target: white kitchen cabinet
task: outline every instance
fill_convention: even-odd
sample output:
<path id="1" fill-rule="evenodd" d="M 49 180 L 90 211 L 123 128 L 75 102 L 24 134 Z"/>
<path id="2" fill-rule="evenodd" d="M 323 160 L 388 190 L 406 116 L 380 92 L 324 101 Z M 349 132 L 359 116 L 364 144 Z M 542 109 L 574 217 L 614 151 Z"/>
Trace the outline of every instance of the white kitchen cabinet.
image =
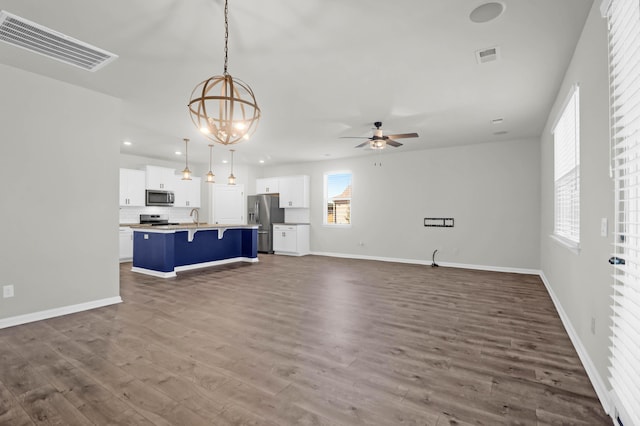
<path id="1" fill-rule="evenodd" d="M 271 178 L 264 178 L 256 179 L 256 194 L 270 194 L 279 192 L 279 177 L 273 177 Z"/>
<path id="2" fill-rule="evenodd" d="M 133 257 L 133 230 L 128 227 L 120 227 L 119 236 L 119 256 L 120 262 L 131 261 Z"/>
<path id="3" fill-rule="evenodd" d="M 146 174 L 146 189 L 153 190 L 160 190 L 167 191 L 174 190 L 175 186 L 175 169 L 156 166 L 147 165 L 145 170 Z"/>
<path id="4" fill-rule="evenodd" d="M 279 188 L 279 206 L 282 208 L 309 208 L 309 187 L 310 177 L 306 175 L 300 176 L 292 176 L 280 177 L 278 182 Z"/>
<path id="5" fill-rule="evenodd" d="M 276 254 L 281 254 L 297 256 L 301 256 L 309 254 L 309 225 L 303 224 L 273 224 L 273 249 Z"/>
<path id="6" fill-rule="evenodd" d="M 175 197 L 174 202 L 174 207 L 180 207 L 201 208 L 201 177 L 192 177 L 192 180 L 182 180 L 182 175 L 174 175 L 175 182 L 174 183 L 174 193 Z"/>
<path id="7" fill-rule="evenodd" d="M 246 223 L 245 215 L 246 207 L 246 198 L 244 195 L 244 185 L 240 184 L 236 185 L 214 184 L 213 192 L 213 219 L 211 222 L 214 224 L 242 224 Z"/>
<path id="8" fill-rule="evenodd" d="M 119 185 L 120 189 L 119 196 L 119 206 L 145 206 L 145 172 L 141 170 L 126 169 L 121 168 L 119 173 L 120 177 L 120 181 Z"/>

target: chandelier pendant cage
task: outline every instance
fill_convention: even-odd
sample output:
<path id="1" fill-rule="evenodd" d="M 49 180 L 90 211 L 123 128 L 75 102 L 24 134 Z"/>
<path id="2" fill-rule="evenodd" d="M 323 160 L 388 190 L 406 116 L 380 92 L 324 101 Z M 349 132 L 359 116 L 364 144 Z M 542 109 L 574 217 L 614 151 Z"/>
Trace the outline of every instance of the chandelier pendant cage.
<path id="1" fill-rule="evenodd" d="M 235 144 L 248 139 L 256 130 L 261 115 L 261 111 L 256 101 L 254 93 L 248 84 L 238 79 L 234 79 L 227 71 L 228 65 L 228 0 L 225 0 L 224 16 L 225 20 L 225 54 L 223 75 L 216 75 L 201 82 L 193 90 L 188 106 L 192 122 L 211 141 L 225 145 Z"/>

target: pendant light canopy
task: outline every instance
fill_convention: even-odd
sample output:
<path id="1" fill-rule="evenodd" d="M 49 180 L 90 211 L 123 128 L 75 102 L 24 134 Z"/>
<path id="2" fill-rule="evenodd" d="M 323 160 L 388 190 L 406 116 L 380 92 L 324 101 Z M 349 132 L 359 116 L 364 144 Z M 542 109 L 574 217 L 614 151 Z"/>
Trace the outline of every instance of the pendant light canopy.
<path id="1" fill-rule="evenodd" d="M 238 79 L 234 79 L 227 71 L 228 65 L 228 0 L 225 0 L 224 12 L 225 26 L 224 70 L 223 75 L 216 75 L 198 84 L 193 90 L 188 106 L 191 118 L 195 126 L 208 138 L 214 142 L 226 145 L 234 144 L 247 139 L 255 132 L 261 113 L 256 101 L 253 91 L 247 84 Z"/>
<path id="2" fill-rule="evenodd" d="M 231 185 L 235 185 L 236 183 L 236 178 L 233 173 L 233 163 L 234 149 L 232 149 L 230 150 L 231 154 L 231 172 L 228 178 L 228 184 Z"/>
<path id="3" fill-rule="evenodd" d="M 182 172 L 182 180 L 191 180 L 191 172 L 188 166 L 188 144 L 189 140 L 188 138 L 184 138 L 185 146 L 185 168 Z"/>
<path id="4" fill-rule="evenodd" d="M 212 171 L 212 156 L 213 144 L 209 144 L 210 155 L 209 164 L 209 170 L 207 174 L 206 175 L 206 182 L 209 183 L 215 183 L 215 176 L 213 172 Z"/>

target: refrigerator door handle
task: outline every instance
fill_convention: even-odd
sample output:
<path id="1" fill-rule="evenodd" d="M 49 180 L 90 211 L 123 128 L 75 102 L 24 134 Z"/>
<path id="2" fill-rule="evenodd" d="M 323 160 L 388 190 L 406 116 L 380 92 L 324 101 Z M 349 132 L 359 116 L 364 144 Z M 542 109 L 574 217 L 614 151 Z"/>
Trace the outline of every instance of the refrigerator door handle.
<path id="1" fill-rule="evenodd" d="M 255 217 L 256 217 L 255 221 L 256 223 L 260 223 L 259 203 L 256 199 L 255 206 Z"/>

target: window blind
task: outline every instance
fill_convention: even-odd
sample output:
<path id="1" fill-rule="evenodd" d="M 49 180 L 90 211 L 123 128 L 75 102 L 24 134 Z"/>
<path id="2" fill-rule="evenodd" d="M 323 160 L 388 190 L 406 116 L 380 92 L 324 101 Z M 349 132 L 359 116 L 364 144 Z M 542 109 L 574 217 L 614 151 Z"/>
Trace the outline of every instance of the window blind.
<path id="1" fill-rule="evenodd" d="M 640 5 L 638 0 L 612 0 L 603 3 L 603 9 L 608 19 L 609 45 L 610 105 L 612 171 L 615 184 L 615 209 L 614 254 L 614 278 L 612 302 L 612 332 L 610 348 L 610 381 L 615 412 L 624 425 L 640 425 L 640 132 Z"/>
<path id="2" fill-rule="evenodd" d="M 554 234 L 577 248 L 580 241 L 580 161 L 579 142 L 580 138 L 579 127 L 579 90 L 577 85 L 573 86 L 562 112 L 553 128 L 554 144 Z"/>

